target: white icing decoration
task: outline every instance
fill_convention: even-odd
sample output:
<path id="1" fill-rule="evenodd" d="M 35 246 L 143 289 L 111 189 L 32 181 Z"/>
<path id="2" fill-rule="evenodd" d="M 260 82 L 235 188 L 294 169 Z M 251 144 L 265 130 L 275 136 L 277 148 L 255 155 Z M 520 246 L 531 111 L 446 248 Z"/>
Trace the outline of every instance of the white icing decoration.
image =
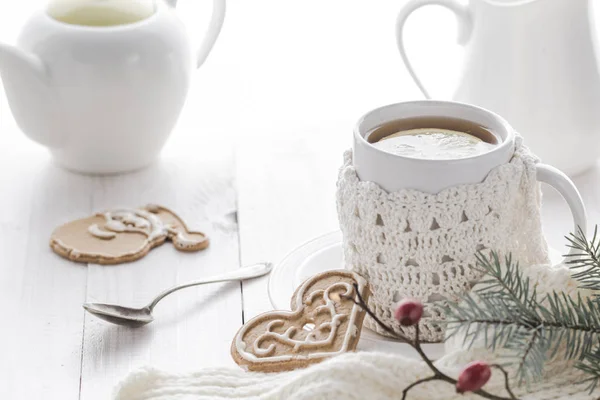
<path id="1" fill-rule="evenodd" d="M 109 220 L 105 223 L 105 227 L 109 229 L 114 232 L 125 232 L 126 228 L 126 225 L 119 221 L 113 220 Z"/>
<path id="2" fill-rule="evenodd" d="M 103 239 L 108 239 L 106 240 L 112 239 L 116 237 L 116 233 L 114 232 L 109 231 L 101 230 L 97 224 L 92 224 L 88 229 L 89 232 L 94 236 Z"/>
<path id="3" fill-rule="evenodd" d="M 152 241 L 162 236 L 166 236 L 169 228 L 163 223 L 157 215 L 142 209 L 136 209 L 126 210 L 107 211 L 100 215 L 104 217 L 106 221 L 104 227 L 108 232 L 101 230 L 96 223 L 88 228 L 88 232 L 94 236 L 103 239 L 111 239 L 117 236 L 115 233 L 130 232 L 134 232 L 141 233 L 147 236 L 148 240 Z"/>
<path id="4" fill-rule="evenodd" d="M 342 287 L 346 289 L 345 296 L 350 295 L 354 289 L 348 282 L 337 282 L 325 290 L 318 290 L 309 294 L 305 302 L 303 298 L 306 288 L 313 284 L 313 282 L 320 277 L 316 276 L 311 279 L 307 280 L 298 291 L 295 304 L 299 311 L 284 312 L 285 315 L 293 316 L 301 312 L 302 304 L 310 305 L 318 295 L 325 299 L 325 305 L 319 306 L 315 311 L 316 313 L 327 312 L 332 316 L 332 320 L 322 324 L 309 333 L 304 340 L 295 340 L 291 337 L 297 331 L 297 327 L 290 327 L 283 334 L 272 332 L 272 328 L 284 324 L 283 319 L 276 319 L 267 324 L 267 331 L 254 340 L 252 348 L 255 354 L 246 351 L 247 345 L 242 339 L 251 325 L 251 321 L 243 326 L 237 335 L 235 341 L 236 351 L 246 360 L 257 363 L 264 363 L 286 361 L 294 359 L 293 355 L 270 356 L 276 347 L 272 344 L 265 349 L 260 348 L 260 344 L 266 339 L 270 338 L 291 346 L 294 352 L 298 352 L 305 348 L 317 348 L 323 345 L 329 345 L 334 341 L 340 322 L 348 316 L 344 314 L 337 314 L 334 301 L 330 299 L 329 294 L 332 289 Z M 348 351 L 351 338 L 357 335 L 356 319 L 360 311 L 359 307 L 353 307 L 349 320 L 349 328 L 345 334 L 343 344 L 338 352 L 323 352 L 311 353 L 305 356 L 309 359 L 329 357 L 344 353 Z M 328 337 L 319 341 L 315 340 L 317 332 L 324 328 L 330 329 Z M 358 290 L 362 293 L 367 283 L 363 278 L 353 275 L 358 284 Z M 262 356 L 268 358 L 260 358 L 256 355 Z"/>
<path id="5" fill-rule="evenodd" d="M 203 237 L 199 240 L 191 239 L 187 239 L 184 234 L 184 233 L 180 231 L 180 232 L 177 233 L 177 243 L 182 246 L 187 248 L 194 247 L 205 241 L 205 238 Z"/>

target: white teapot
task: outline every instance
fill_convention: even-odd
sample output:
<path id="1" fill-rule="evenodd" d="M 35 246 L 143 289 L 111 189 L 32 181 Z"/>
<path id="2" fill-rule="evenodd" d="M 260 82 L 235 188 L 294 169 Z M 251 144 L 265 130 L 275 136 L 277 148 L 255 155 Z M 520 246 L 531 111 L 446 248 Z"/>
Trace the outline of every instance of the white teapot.
<path id="1" fill-rule="evenodd" d="M 177 120 L 189 90 L 192 67 L 192 52 L 184 27 L 174 12 L 177 0 L 166 3 L 161 0 L 62 0 L 53 2 L 45 9 L 34 14 L 24 28 L 19 38 L 17 48 L 0 43 L 0 72 L 12 112 L 19 126 L 27 136 L 49 148 L 56 161 L 65 168 L 85 173 L 101 174 L 125 172 L 141 168 L 155 161 Z M 198 67 L 202 65 L 217 39 L 224 19 L 226 0 L 213 0 L 213 14 L 207 35 L 194 61 Z"/>
<path id="2" fill-rule="evenodd" d="M 413 70 L 404 48 L 404 25 L 411 12 L 425 5 L 438 5 L 450 9 L 457 16 L 459 25 L 459 42 L 466 46 L 464 68 L 452 100 L 478 105 L 498 113 L 509 121 L 524 137 L 528 146 L 546 162 L 572 175 L 593 166 L 600 155 L 600 73 L 595 44 L 596 40 L 590 0 L 470 0 L 466 5 L 456 0 L 410 0 L 397 19 L 397 38 L 400 51 L 407 68 L 426 97 L 431 97 Z"/>

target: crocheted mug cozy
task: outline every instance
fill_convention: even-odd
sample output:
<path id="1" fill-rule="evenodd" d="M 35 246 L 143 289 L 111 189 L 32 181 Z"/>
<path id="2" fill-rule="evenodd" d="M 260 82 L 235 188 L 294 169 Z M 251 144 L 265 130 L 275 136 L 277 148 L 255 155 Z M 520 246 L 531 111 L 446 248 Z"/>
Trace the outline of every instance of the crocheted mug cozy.
<path id="1" fill-rule="evenodd" d="M 501 255 L 512 253 L 513 258 L 527 265 L 548 263 L 548 248 L 542 233 L 540 213 L 541 197 L 540 185 L 536 179 L 535 165 L 538 161 L 521 142 L 518 136 L 516 152 L 510 162 L 494 169 L 482 183 L 453 187 L 436 194 L 430 194 L 410 189 L 389 193 L 374 183 L 360 180 L 353 166 L 351 150 L 345 153 L 343 166 L 340 171 L 337 184 L 337 206 L 340 225 L 343 235 L 343 248 L 346 268 L 360 274 L 370 282 L 372 291 L 369 306 L 382 321 L 401 330 L 393 318 L 393 310 L 397 302 L 406 297 L 419 298 L 425 304 L 425 313 L 419 325 L 422 340 L 432 342 L 444 340 L 444 328 L 435 320 L 443 320 L 444 316 L 439 302 L 448 299 L 455 300 L 469 290 L 482 276 L 475 268 L 477 251 L 496 251 Z M 386 334 L 369 317 L 364 324 L 382 334 Z"/>

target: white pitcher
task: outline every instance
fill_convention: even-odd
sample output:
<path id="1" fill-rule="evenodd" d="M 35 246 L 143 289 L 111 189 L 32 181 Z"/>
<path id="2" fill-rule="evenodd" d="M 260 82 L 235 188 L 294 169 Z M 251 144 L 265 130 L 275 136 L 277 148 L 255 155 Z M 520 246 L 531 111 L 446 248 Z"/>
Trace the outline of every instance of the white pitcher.
<path id="1" fill-rule="evenodd" d="M 459 25 L 459 43 L 466 46 L 464 68 L 457 88 L 453 96 L 454 100 L 478 105 L 502 115 L 525 137 L 527 145 L 547 163 L 552 164 L 571 175 L 576 174 L 592 166 L 600 155 L 600 72 L 596 54 L 594 25 L 591 20 L 591 0 L 471 0 L 465 5 L 455 0 L 410 0 L 397 19 L 397 40 L 402 57 L 413 78 L 425 96 L 430 99 L 429 93 L 414 71 L 404 48 L 404 24 L 411 13 L 425 5 L 439 5 L 450 9 L 457 16 Z"/>
<path id="2" fill-rule="evenodd" d="M 99 174 L 125 172 L 146 166 L 156 159 L 178 118 L 188 92 L 193 64 L 201 66 L 215 43 L 224 20 L 225 0 L 213 0 L 213 14 L 206 38 L 197 54 L 193 58 L 187 32 L 174 11 L 177 0 L 54 0 L 47 8 L 34 14 L 23 29 L 16 47 L 0 43 L 0 71 L 9 104 L 17 123 L 26 135 L 49 148 L 55 159 L 62 166 L 79 172 Z"/>

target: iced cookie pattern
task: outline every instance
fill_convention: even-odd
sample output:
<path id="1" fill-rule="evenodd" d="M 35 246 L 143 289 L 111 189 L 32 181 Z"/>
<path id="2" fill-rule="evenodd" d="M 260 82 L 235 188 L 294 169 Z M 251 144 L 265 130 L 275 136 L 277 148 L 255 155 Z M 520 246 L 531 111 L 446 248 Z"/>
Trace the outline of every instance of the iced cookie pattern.
<path id="1" fill-rule="evenodd" d="M 342 353 L 355 350 L 358 343 L 365 314 L 364 310 L 354 303 L 357 288 L 363 298 L 367 301 L 369 293 L 366 281 L 356 274 L 345 270 L 334 270 L 315 275 L 307 280 L 297 289 L 292 298 L 291 311 L 273 311 L 262 314 L 247 322 L 237 333 L 232 343 L 231 352 L 236 363 L 250 371 L 277 372 L 304 367 Z"/>
<path id="2" fill-rule="evenodd" d="M 153 248 L 162 244 L 168 239 L 172 241 L 176 249 L 190 252 L 204 250 L 209 244 L 208 238 L 202 232 L 190 232 L 184 222 L 174 213 L 168 209 L 160 206 L 152 205 L 137 209 L 123 209 L 107 211 L 93 216 L 68 223 L 56 229 L 52 234 L 50 244 L 52 249 L 58 254 L 74 262 L 105 264 L 115 264 L 134 261 L 144 256 Z"/>

